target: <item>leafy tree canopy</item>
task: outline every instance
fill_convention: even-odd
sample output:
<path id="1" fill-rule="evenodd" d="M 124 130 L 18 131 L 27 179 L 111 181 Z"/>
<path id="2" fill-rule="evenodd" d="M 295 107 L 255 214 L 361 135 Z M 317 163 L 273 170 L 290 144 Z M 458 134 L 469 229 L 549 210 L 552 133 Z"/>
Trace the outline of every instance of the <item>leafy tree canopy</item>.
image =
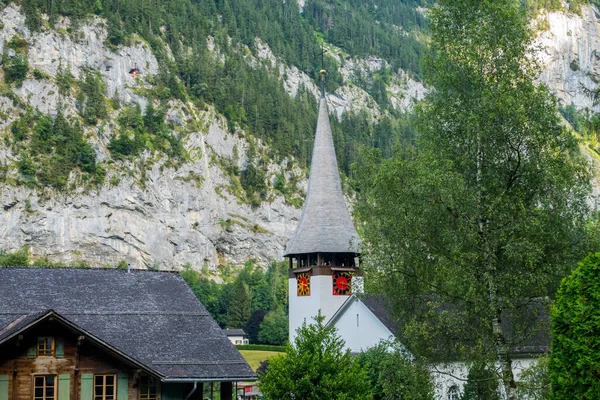
<path id="1" fill-rule="evenodd" d="M 378 345 L 360 353 L 357 357 L 358 363 L 366 369 L 368 378 L 373 392 L 373 400 L 391 400 L 396 399 L 429 400 L 434 398 L 434 385 L 426 364 L 421 363 L 409 356 L 404 348 L 396 343 L 382 341 Z"/>
<path id="2" fill-rule="evenodd" d="M 338 336 L 334 326 L 324 326 L 324 317 L 320 315 L 315 318 L 315 323 L 309 325 L 305 323 L 299 329 L 295 342 L 287 345 L 287 354 L 271 358 L 266 372 L 262 375 L 259 386 L 266 400 L 300 399 L 307 400 L 346 400 L 357 399 L 366 400 L 373 399 L 365 370 L 351 356 L 349 351 L 343 351 L 344 341 Z"/>
<path id="3" fill-rule="evenodd" d="M 284 313 L 282 309 L 276 309 L 267 314 L 261 324 L 258 336 L 259 342 L 272 345 L 284 345 L 288 339 L 289 321 L 288 316 Z"/>
<path id="4" fill-rule="evenodd" d="M 558 285 L 557 278 L 566 274 L 573 259 L 579 258 L 587 245 L 583 225 L 588 213 L 586 197 L 589 190 L 588 167 L 579 154 L 576 140 L 563 126 L 557 114 L 555 101 L 546 88 L 535 84 L 538 68 L 531 54 L 532 35 L 525 12 L 517 0 L 441 0 L 431 11 L 432 44 L 426 67 L 426 82 L 434 88 L 417 112 L 417 151 L 398 152 L 390 159 L 381 161 L 376 154 L 366 155 L 356 169 L 361 192 L 357 209 L 368 245 L 363 265 L 369 277 L 393 302 L 396 313 L 404 322 L 403 341 L 419 354 L 431 357 L 440 357 L 440 337 L 447 341 L 443 349 L 445 356 L 500 360 L 502 380 L 509 398 L 516 399 L 511 352 L 524 333 L 536 334 L 523 328 L 537 320 L 545 305 L 540 299 L 552 296 Z M 500 323 L 508 314 L 512 320 L 511 331 Z"/>

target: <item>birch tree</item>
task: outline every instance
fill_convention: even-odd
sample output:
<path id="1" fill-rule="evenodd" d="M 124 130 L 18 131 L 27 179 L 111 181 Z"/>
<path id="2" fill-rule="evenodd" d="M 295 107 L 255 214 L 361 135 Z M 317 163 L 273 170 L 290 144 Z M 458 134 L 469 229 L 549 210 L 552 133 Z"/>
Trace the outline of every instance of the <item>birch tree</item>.
<path id="1" fill-rule="evenodd" d="M 382 162 L 374 154 L 366 155 L 356 170 L 360 184 L 360 198 L 357 207 L 367 245 L 363 264 L 373 288 L 386 292 L 403 324 L 403 340 L 415 354 L 437 359 L 480 359 L 498 366 L 497 372 L 507 398 L 517 399 L 512 354 L 544 327 L 539 324 L 561 277 L 567 274 L 569 262 L 580 257 L 585 246 L 583 224 L 588 212 L 586 202 L 589 186 L 587 165 L 579 155 L 577 142 L 561 123 L 556 111 L 556 102 L 545 87 L 534 82 L 539 69 L 532 52 L 532 36 L 527 17 L 518 0 L 440 0 L 430 11 L 432 39 L 425 71 L 427 84 L 432 90 L 418 110 L 418 150 L 398 154 Z"/>

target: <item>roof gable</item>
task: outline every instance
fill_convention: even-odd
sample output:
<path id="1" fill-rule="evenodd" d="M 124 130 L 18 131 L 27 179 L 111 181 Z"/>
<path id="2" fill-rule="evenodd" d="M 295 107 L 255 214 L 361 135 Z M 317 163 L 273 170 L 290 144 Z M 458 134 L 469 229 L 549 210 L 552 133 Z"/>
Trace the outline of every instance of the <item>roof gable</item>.
<path id="1" fill-rule="evenodd" d="M 201 380 L 255 380 L 255 374 L 179 275 L 162 272 L 136 271 L 131 273 L 121 270 L 96 269 L 0 268 L 0 332 L 13 329 L 10 324 L 22 326 L 29 316 L 52 309 L 72 323 L 123 354 L 141 363 L 167 380 L 188 379 L 193 378 Z"/>
<path id="2" fill-rule="evenodd" d="M 513 332 L 512 327 L 514 316 L 506 315 L 502 320 L 503 326 L 506 332 L 516 336 L 507 338 L 512 341 L 512 353 L 516 355 L 525 356 L 537 353 L 543 353 L 549 351 L 550 347 L 549 324 L 549 314 L 542 312 L 537 315 L 536 321 L 532 323 L 531 332 L 525 332 L 528 334 L 534 333 L 530 336 L 523 337 L 523 332 Z M 401 340 L 402 321 L 399 321 L 390 313 L 391 307 L 386 299 L 383 295 L 363 295 L 359 296 L 352 294 L 327 323 L 328 325 L 335 324 L 341 319 L 344 314 L 348 312 L 353 304 L 360 303 L 364 305 L 377 319 L 384 326 L 394 335 L 396 339 Z M 446 345 L 451 339 L 438 335 L 435 342 L 440 346 L 433 350 L 440 359 L 446 359 L 449 357 L 453 357 Z M 533 302 L 528 306 L 534 311 L 539 311 L 543 306 L 542 302 Z M 445 304 L 440 310 L 446 309 L 452 305 Z"/>

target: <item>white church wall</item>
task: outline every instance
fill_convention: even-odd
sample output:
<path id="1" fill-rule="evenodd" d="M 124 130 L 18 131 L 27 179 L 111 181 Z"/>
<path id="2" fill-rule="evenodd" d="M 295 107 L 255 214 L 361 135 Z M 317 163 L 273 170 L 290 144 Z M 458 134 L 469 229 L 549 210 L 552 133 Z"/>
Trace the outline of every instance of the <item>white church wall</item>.
<path id="1" fill-rule="evenodd" d="M 339 318 L 335 321 L 334 325 L 337 329 L 340 336 L 345 342 L 345 348 L 353 352 L 360 352 L 376 345 L 382 340 L 387 340 L 394 336 L 373 314 L 363 303 L 357 300 L 352 303 Z"/>
<path id="2" fill-rule="evenodd" d="M 292 342 L 296 336 L 296 330 L 302 326 L 303 322 L 312 323 L 319 310 L 327 322 L 350 296 L 334 296 L 332 288 L 332 276 L 312 276 L 310 280 L 310 296 L 297 296 L 296 278 L 292 278 L 288 280 L 289 299 L 289 337 Z"/>

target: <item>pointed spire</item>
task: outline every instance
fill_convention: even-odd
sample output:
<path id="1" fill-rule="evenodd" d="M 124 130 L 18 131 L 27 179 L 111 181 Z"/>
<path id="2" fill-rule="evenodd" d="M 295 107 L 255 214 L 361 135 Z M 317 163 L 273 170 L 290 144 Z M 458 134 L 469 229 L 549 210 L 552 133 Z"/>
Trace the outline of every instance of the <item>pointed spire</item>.
<path id="1" fill-rule="evenodd" d="M 358 253 L 360 240 L 350 216 L 345 199 L 343 195 L 330 124 L 327 103 L 324 95 L 320 100 L 317 126 L 307 195 L 302 214 L 295 233 L 288 244 L 284 256 L 311 253 Z"/>

